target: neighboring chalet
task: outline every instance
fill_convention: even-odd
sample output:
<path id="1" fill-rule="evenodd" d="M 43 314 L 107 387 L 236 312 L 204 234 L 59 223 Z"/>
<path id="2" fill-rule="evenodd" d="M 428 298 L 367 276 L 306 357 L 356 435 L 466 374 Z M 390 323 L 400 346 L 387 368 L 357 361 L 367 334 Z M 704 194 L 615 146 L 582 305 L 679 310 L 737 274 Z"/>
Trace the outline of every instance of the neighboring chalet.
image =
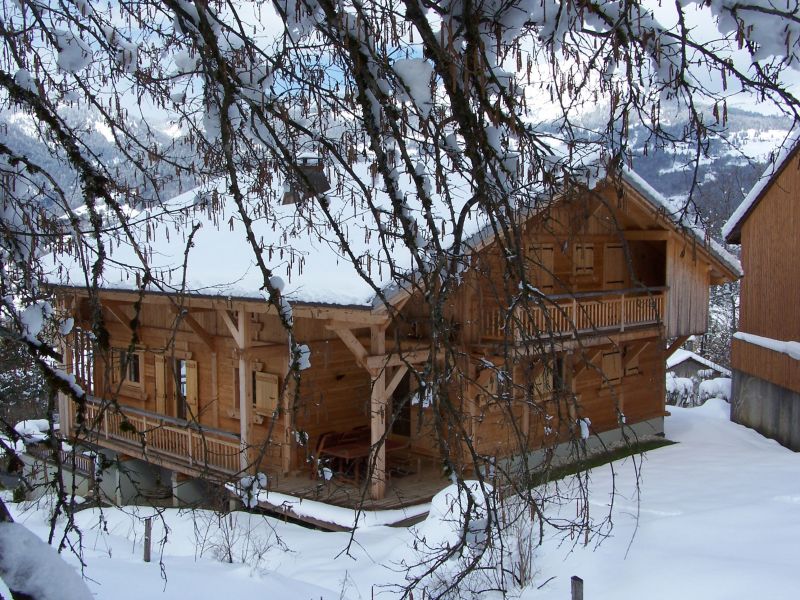
<path id="1" fill-rule="evenodd" d="M 739 329 L 734 335 L 731 358 L 733 374 L 731 413 L 732 420 L 750 427 L 796 451 L 800 450 L 800 143 L 795 134 L 793 144 L 772 163 L 726 224 L 723 233 L 728 244 L 741 244 L 741 260 L 744 273 L 741 283 Z"/>
<path id="2" fill-rule="evenodd" d="M 721 377 L 731 377 L 731 371 L 693 352 L 682 349 L 677 349 L 672 355 L 668 356 L 666 364 L 667 372 L 672 374 L 676 377 L 686 378 L 699 380 L 716 378 Z"/>
<path id="3" fill-rule="evenodd" d="M 736 279 L 738 263 L 697 231 L 674 224 L 664 199 L 631 172 L 619 184 L 600 183 L 593 191 L 578 189 L 520 219 L 527 280 L 538 289 L 512 308 L 502 290 L 520 290 L 504 265 L 498 241 L 480 223 L 473 234 L 470 264 L 443 310 L 449 333 L 446 340 L 431 336 L 431 311 L 421 290 L 393 284 L 388 266 L 370 252 L 371 215 L 348 197 L 340 209 L 362 269 L 371 273 L 390 308 L 356 272 L 328 230 L 306 230 L 315 205 L 269 203 L 258 228 L 265 259 L 285 279 L 283 294 L 291 303 L 296 340 L 310 347 L 310 367 L 302 372 L 298 403 L 292 405 L 286 336 L 275 308 L 262 298 L 260 281 L 237 218 L 214 193 L 215 212 L 207 211 L 193 193 L 177 198 L 204 226 L 196 230 L 187 266 L 183 263 L 189 235 L 171 232 L 171 253 L 158 246 L 151 254 L 154 272 L 187 284 L 185 294 L 167 288 L 138 291 L 136 269 L 108 269 L 100 301 L 113 352 L 103 360 L 88 334 L 93 308 L 81 285 L 59 284 L 61 302 L 76 317 L 76 328 L 66 349 L 66 365 L 91 395 L 85 411 L 90 443 L 132 459 L 146 459 L 185 476 L 231 480 L 245 472 L 266 472 L 271 490 L 354 505 L 366 490 L 374 508 L 424 501 L 447 483 L 442 474 L 442 435 L 447 439 L 451 465 L 469 474 L 475 463 L 463 457 L 467 440 L 486 468 L 575 439 L 582 418 L 606 444 L 622 439 L 622 429 L 637 436 L 663 435 L 665 358 L 689 336 L 706 331 L 709 286 Z M 442 399 L 421 388 L 408 371 L 443 361 L 445 345 L 456 368 L 441 389 L 460 418 L 448 417 Z M 62 398 L 62 431 L 76 433 L 76 407 Z M 166 226 L 146 232 L 150 240 L 164 240 Z M 121 264 L 125 255 L 118 247 L 115 262 Z M 341 480 L 369 486 L 348 488 Z M 292 222 L 299 233 L 287 233 Z M 119 409 L 108 404 L 116 396 Z"/>

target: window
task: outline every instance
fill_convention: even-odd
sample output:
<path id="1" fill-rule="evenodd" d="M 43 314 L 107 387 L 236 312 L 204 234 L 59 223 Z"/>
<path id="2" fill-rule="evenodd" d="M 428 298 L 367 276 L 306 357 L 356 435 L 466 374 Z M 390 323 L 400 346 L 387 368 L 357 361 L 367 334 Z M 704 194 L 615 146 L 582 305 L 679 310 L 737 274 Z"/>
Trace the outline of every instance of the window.
<path id="1" fill-rule="evenodd" d="M 173 372 L 174 398 L 176 409 L 176 416 L 182 419 L 186 419 L 186 400 L 185 402 L 187 388 L 186 361 L 181 359 L 173 359 Z"/>
<path id="2" fill-rule="evenodd" d="M 112 351 L 112 378 L 114 382 L 118 383 L 122 382 L 128 384 L 141 385 L 142 381 L 141 353 L 137 352 L 131 352 L 125 349 L 115 348 Z"/>
<path id="3" fill-rule="evenodd" d="M 172 362 L 173 388 L 174 394 L 175 416 L 181 419 L 197 420 L 198 416 L 198 398 L 197 375 L 197 365 L 196 361 L 178 358 L 174 358 Z"/>
<path id="4" fill-rule="evenodd" d="M 592 275 L 594 272 L 594 245 L 590 243 L 577 243 L 574 245 L 573 262 L 573 273 L 578 276 L 583 275 Z"/>
<path id="5" fill-rule="evenodd" d="M 553 361 L 552 368 L 552 390 L 559 392 L 566 390 L 566 384 L 564 372 L 564 357 L 561 355 L 556 355 Z"/>

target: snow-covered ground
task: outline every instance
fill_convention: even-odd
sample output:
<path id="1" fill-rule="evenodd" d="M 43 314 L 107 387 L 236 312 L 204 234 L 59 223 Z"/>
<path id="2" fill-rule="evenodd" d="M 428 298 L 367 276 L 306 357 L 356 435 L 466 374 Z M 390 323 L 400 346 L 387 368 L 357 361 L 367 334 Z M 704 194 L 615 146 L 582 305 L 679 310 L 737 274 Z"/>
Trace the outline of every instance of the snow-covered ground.
<path id="1" fill-rule="evenodd" d="M 667 419 L 667 436 L 681 443 L 647 453 L 641 473 L 641 496 L 638 508 L 635 492 L 635 473 L 630 460 L 615 463 L 617 494 L 613 508 L 614 529 L 600 547 L 577 545 L 555 538 L 547 539 L 534 558 L 535 584 L 520 592 L 523 598 L 568 599 L 571 575 L 583 577 L 587 600 L 640 598 L 687 599 L 797 599 L 800 559 L 800 457 L 752 431 L 728 422 L 728 404 L 712 399 L 703 407 L 691 409 L 670 408 L 672 416 Z M 86 510 L 78 514 L 90 588 L 100 599 L 183 598 L 218 600 L 228 598 L 313 599 L 393 597 L 386 585 L 402 583 L 405 572 L 400 563 L 413 557 L 414 535 L 408 530 L 376 526 L 359 529 L 347 553 L 349 534 L 320 532 L 242 513 L 237 515 L 238 523 L 227 520 L 221 527 L 213 513 L 166 510 L 154 525 L 155 561 L 147 565 L 142 560 L 143 517 L 147 510 L 104 510 L 105 526 L 99 525 L 99 512 Z M 606 465 L 591 472 L 591 514 L 602 515 L 608 506 L 612 470 Z M 40 536 L 46 536 L 45 512 L 10 505 L 15 517 Z M 162 556 L 157 543 L 163 536 L 165 522 L 170 530 Z M 219 562 L 229 547 L 233 549 L 233 564 Z M 64 554 L 76 566 L 77 558 Z M 163 558 L 163 573 L 157 559 Z"/>

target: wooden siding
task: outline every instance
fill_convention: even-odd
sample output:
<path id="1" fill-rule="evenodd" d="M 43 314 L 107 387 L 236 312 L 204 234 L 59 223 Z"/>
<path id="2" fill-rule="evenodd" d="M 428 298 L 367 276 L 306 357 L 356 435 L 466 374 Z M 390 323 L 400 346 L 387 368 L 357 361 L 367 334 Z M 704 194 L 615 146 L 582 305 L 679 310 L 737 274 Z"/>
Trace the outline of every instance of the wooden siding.
<path id="1" fill-rule="evenodd" d="M 758 377 L 790 391 L 800 393 L 800 362 L 785 354 L 781 353 L 734 338 L 732 342 L 732 368 L 744 373 Z"/>
<path id="2" fill-rule="evenodd" d="M 669 289 L 665 323 L 667 337 L 685 336 L 704 333 L 707 329 L 710 276 L 710 264 L 702 258 L 696 244 L 692 240 L 674 239 L 667 244 L 667 282 Z"/>
<path id="3" fill-rule="evenodd" d="M 800 340 L 800 257 L 800 157 L 796 156 L 773 183 L 741 227 L 741 258 L 744 275 L 741 286 L 741 303 L 739 329 L 744 332 L 781 340 Z"/>
<path id="4" fill-rule="evenodd" d="M 619 428 L 622 414 L 628 426 L 664 415 L 664 401 L 663 384 L 665 373 L 663 342 L 659 337 L 652 337 L 616 346 L 610 345 L 575 354 L 568 359 L 564 356 L 565 369 L 571 362 L 578 375 L 573 379 L 565 373 L 565 381 L 572 379 L 573 390 L 553 391 L 549 386 L 549 375 L 542 378 L 541 371 L 521 364 L 513 370 L 515 378 L 509 388 L 515 392 L 504 395 L 508 400 L 485 394 L 479 399 L 474 425 L 476 448 L 479 454 L 501 457 L 520 453 L 522 447 L 533 450 L 570 440 L 576 430 L 575 420 L 580 417 L 590 419 L 595 433 Z M 620 360 L 623 372 L 618 380 L 609 381 L 610 374 L 603 371 L 603 355 L 617 353 Z M 635 357 L 635 367 L 631 361 L 626 370 L 626 358 Z"/>
<path id="5" fill-rule="evenodd" d="M 795 155 L 769 187 L 761 199 L 741 226 L 741 259 L 744 275 L 741 283 L 739 331 L 784 341 L 800 340 L 800 305 L 797 300 L 800 296 L 800 204 L 800 156 Z M 800 392 L 800 363 L 785 355 L 734 339 L 732 346 L 732 368 L 795 392 Z"/>

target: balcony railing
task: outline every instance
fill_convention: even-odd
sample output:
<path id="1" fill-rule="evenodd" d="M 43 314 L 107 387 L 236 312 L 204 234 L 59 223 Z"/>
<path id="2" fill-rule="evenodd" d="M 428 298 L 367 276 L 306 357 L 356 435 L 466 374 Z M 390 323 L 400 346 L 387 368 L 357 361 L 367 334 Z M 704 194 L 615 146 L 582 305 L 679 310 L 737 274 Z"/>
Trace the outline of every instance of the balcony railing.
<path id="1" fill-rule="evenodd" d="M 623 331 L 628 327 L 657 324 L 664 319 L 665 288 L 650 288 L 646 290 L 638 289 L 621 290 L 613 292 L 595 292 L 571 295 L 548 296 L 535 306 L 532 302 L 524 310 L 520 305 L 511 310 L 494 306 L 484 311 L 482 338 L 489 341 L 523 340 L 545 336 L 555 336 L 613 330 Z"/>
<path id="2" fill-rule="evenodd" d="M 219 430 L 205 428 L 201 430 L 195 425 L 184 421 L 123 406 L 120 411 L 109 406 L 103 407 L 98 400 L 93 399 L 86 402 L 86 423 L 102 439 L 114 440 L 136 446 L 144 455 L 163 456 L 197 470 L 208 470 L 231 474 L 240 471 L 240 441 L 237 435 Z"/>

